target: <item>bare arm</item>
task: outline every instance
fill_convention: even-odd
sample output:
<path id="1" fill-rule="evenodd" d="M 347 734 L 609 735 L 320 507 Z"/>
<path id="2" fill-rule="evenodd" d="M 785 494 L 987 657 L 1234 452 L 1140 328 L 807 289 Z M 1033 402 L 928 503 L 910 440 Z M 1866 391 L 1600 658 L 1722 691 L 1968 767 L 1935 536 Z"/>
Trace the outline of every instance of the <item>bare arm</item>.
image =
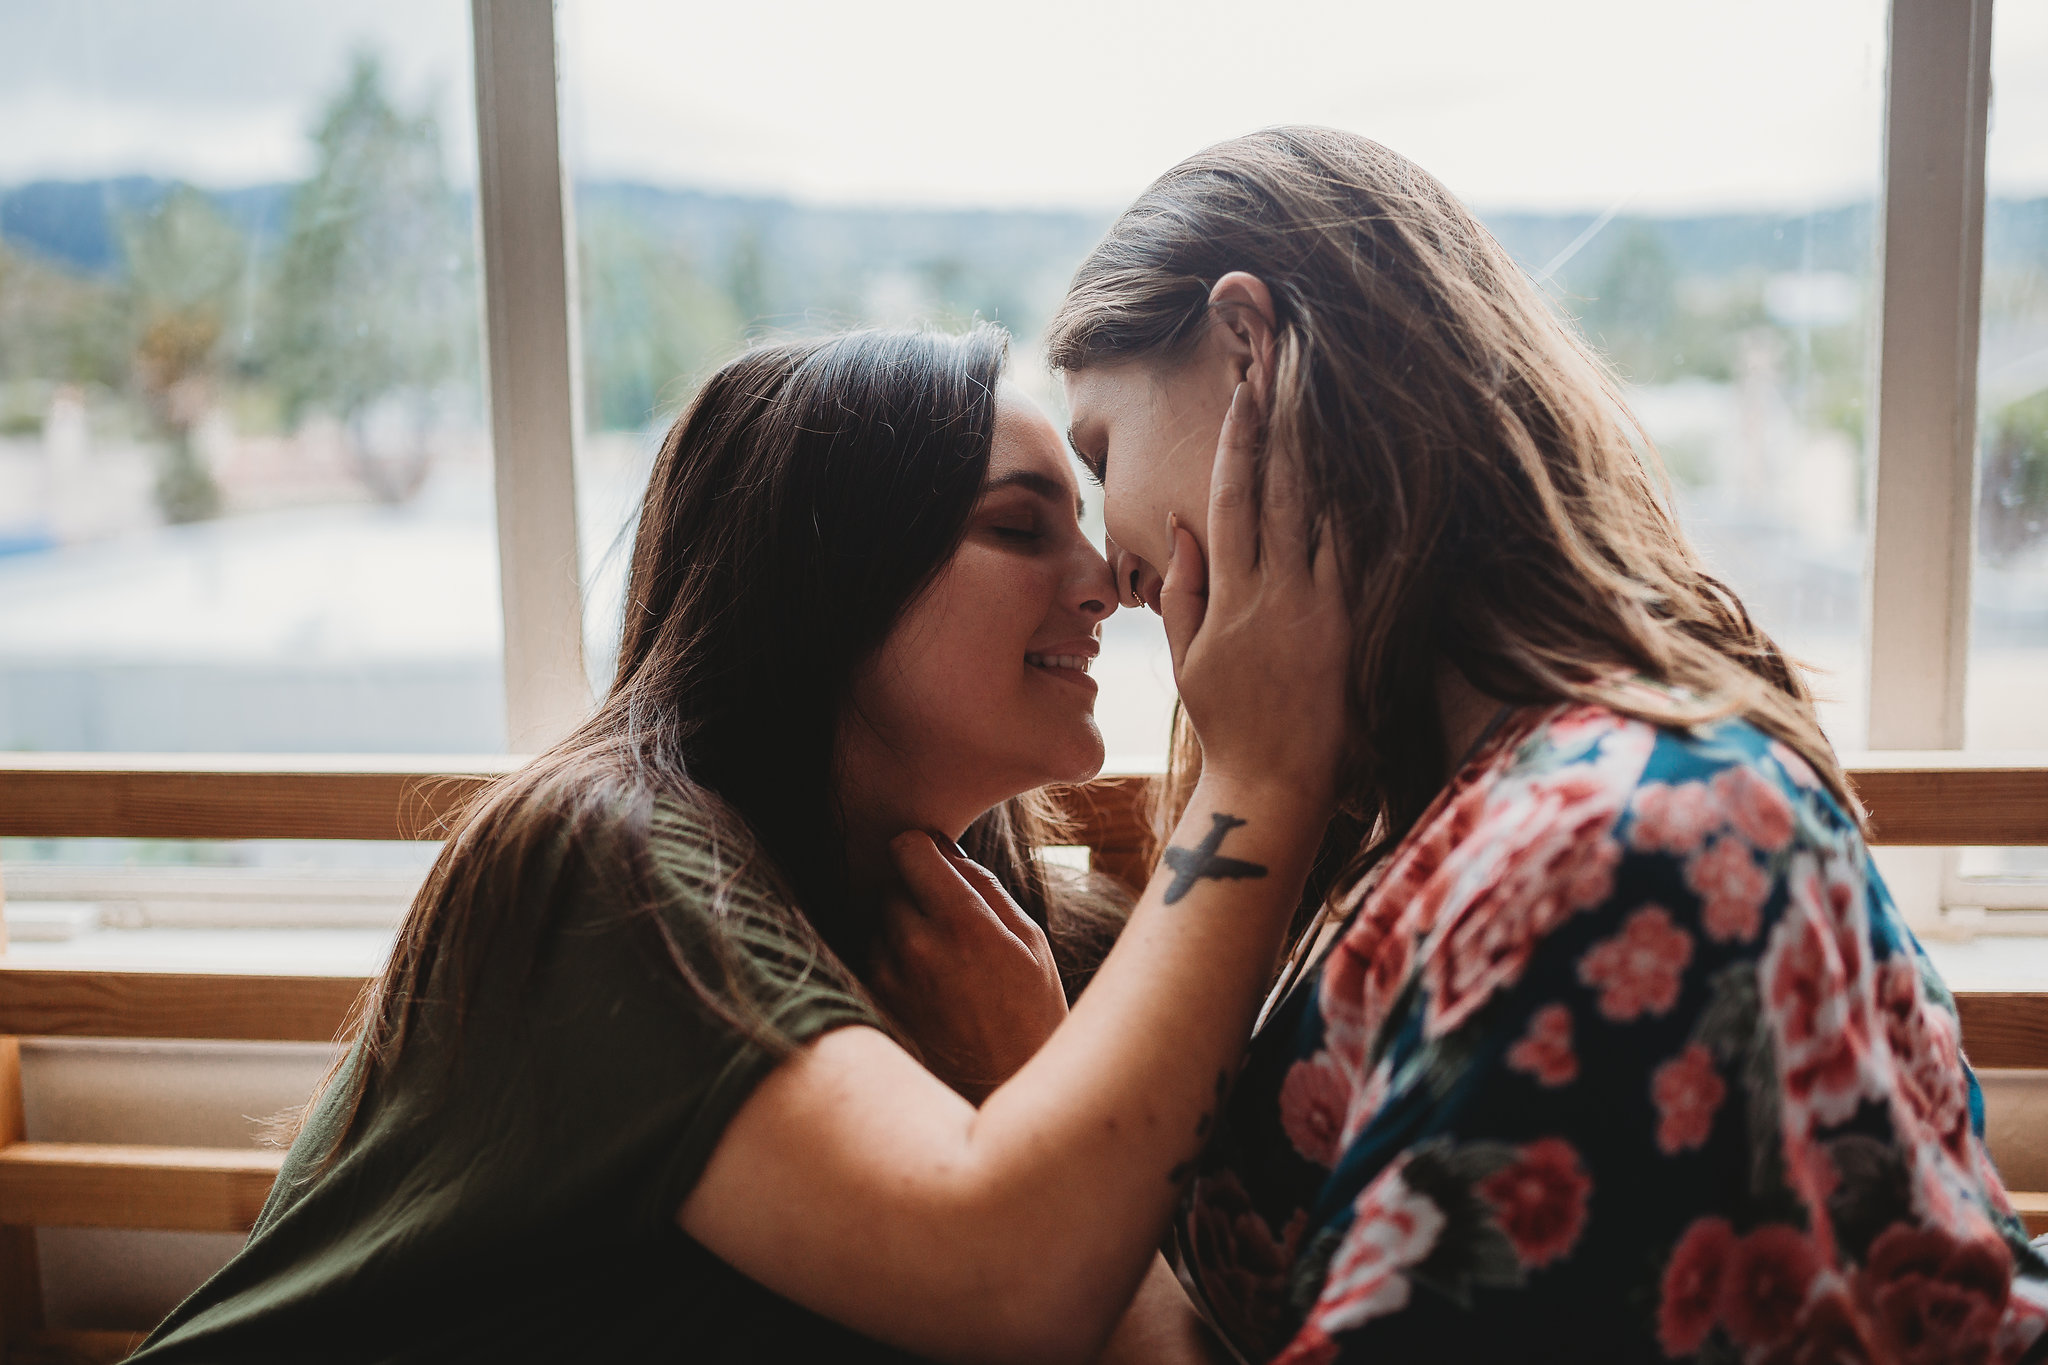
<path id="1" fill-rule="evenodd" d="M 1218 1344 L 1165 1260 L 1157 1256 L 1095 1365 L 1229 1365 L 1230 1357 Z"/>
<path id="2" fill-rule="evenodd" d="M 1149 1269 L 1180 1184 L 1224 1096 L 1328 814 L 1342 729 L 1343 607 L 1330 554 L 1311 564 L 1296 526 L 1289 484 L 1269 472 L 1264 525 L 1257 522 L 1248 497 L 1252 423 L 1234 407 L 1218 457 L 1209 523 L 1211 574 L 1193 537 L 1180 528 L 1162 602 L 1184 698 L 1204 737 L 1208 761 L 1170 851 L 1093 984 L 1044 1046 L 976 1110 L 876 1030 L 849 1028 L 828 1035 L 777 1069 L 739 1111 L 678 1218 L 684 1229 L 749 1277 L 856 1330 L 945 1361 L 1088 1361 L 1102 1349 Z"/>

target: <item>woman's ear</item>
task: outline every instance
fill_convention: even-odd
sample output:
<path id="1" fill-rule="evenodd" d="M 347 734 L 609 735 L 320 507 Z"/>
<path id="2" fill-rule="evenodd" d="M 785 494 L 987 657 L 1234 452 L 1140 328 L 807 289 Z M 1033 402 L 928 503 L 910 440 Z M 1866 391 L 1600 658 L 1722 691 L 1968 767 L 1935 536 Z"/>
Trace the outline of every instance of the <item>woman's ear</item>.
<path id="1" fill-rule="evenodd" d="M 1233 361 L 1242 367 L 1241 379 L 1250 384 L 1262 411 L 1268 409 L 1271 391 L 1276 317 L 1271 294 L 1262 279 L 1243 271 L 1230 271 L 1221 276 L 1212 288 L 1209 302 L 1217 320 L 1229 335 Z"/>

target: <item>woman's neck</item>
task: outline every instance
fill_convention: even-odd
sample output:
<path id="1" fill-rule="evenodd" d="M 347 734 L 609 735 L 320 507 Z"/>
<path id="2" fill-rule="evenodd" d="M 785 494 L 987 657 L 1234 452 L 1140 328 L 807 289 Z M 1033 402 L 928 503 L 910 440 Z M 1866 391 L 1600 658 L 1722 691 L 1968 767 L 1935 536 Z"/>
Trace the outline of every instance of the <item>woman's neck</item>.
<path id="1" fill-rule="evenodd" d="M 842 823 L 850 890 L 857 900 L 876 899 L 898 886 L 899 880 L 888 844 L 905 831 L 916 829 L 957 842 L 982 809 L 958 793 L 951 799 L 912 764 L 862 729 L 850 726 L 841 739 L 835 763 L 837 803 Z"/>
<path id="2" fill-rule="evenodd" d="M 1502 706 L 1500 701 L 1483 693 L 1467 680 L 1459 669 L 1446 661 L 1438 666 L 1436 692 L 1440 723 L 1445 747 L 1445 771 L 1451 774 L 1470 753 Z"/>
<path id="3" fill-rule="evenodd" d="M 845 846 L 850 890 L 857 900 L 874 900 L 897 886 L 900 880 L 889 852 L 890 841 L 907 830 L 917 829 L 958 842 L 967 824 L 931 818 L 927 814 L 880 804 L 849 791 L 842 798 Z"/>

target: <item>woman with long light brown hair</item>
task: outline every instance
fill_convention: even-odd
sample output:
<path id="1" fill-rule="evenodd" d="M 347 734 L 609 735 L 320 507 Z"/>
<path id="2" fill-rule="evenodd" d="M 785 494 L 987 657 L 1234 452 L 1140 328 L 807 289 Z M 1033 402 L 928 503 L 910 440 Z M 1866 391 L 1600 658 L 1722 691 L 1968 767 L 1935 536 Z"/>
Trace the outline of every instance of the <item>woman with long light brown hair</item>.
<path id="1" fill-rule="evenodd" d="M 1351 623 L 1337 818 L 1325 832 L 1297 946 L 1176 1220 L 1184 1266 L 1212 1320 L 1245 1358 L 1294 1362 L 1499 1360 L 2014 1361 L 2048 1352 L 2048 1277 L 1986 1158 L 1977 1086 L 1960 1054 L 1953 1004 L 1870 864 L 1855 803 L 1799 673 L 1685 542 L 1652 451 L 1607 371 L 1478 222 L 1427 173 L 1376 143 L 1332 130 L 1283 127 L 1209 148 L 1160 177 L 1084 262 L 1049 332 L 1048 355 L 1066 377 L 1075 449 L 1104 485 L 1120 593 L 1153 606 L 1180 640 L 1203 615 L 1186 567 L 1204 554 L 1198 508 L 1249 502 L 1337 559 Z M 1211 464 L 1219 429 L 1251 420 L 1264 434 L 1249 477 Z M 1200 750 L 1183 745 L 1175 778 L 1195 770 Z"/>

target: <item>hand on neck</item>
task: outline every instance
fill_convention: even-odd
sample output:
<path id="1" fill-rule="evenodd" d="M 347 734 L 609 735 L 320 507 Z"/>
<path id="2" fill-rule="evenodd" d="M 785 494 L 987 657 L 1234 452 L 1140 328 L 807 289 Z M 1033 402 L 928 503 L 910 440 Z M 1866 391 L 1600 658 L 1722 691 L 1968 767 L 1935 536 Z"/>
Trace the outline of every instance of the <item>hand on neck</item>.
<path id="1" fill-rule="evenodd" d="M 906 830 L 919 829 L 957 843 L 971 824 L 991 804 L 952 790 L 934 775 L 880 741 L 863 727 L 849 726 L 842 736 L 836 763 L 836 786 L 850 881 L 849 890 L 857 900 L 877 897 L 896 886 L 898 879 L 887 845 Z"/>

